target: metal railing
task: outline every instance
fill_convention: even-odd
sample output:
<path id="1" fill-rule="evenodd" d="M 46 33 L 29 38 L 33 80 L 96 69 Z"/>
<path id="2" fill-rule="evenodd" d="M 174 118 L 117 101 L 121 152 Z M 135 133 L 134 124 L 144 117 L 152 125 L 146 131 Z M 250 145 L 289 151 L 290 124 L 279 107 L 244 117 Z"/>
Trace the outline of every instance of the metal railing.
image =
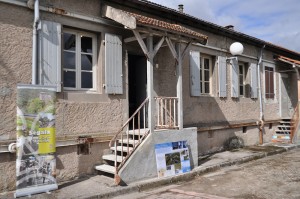
<path id="1" fill-rule="evenodd" d="M 120 179 L 118 175 L 118 173 L 121 168 L 125 163 L 131 155 L 141 143 L 142 141 L 149 133 L 147 118 L 147 114 L 149 98 L 146 98 L 145 100 L 138 108 L 134 113 L 126 122 L 112 139 L 109 144 L 110 147 L 114 146 L 115 152 L 115 159 L 114 163 L 115 169 L 115 183 L 118 184 L 120 183 Z M 121 157 L 121 162 L 118 166 L 118 148 L 119 150 L 120 148 L 119 153 Z M 139 136 L 138 137 L 137 141 L 135 140 L 135 136 Z M 132 145 L 132 147 L 128 146 Z M 142 125 L 141 123 L 142 120 Z"/>
<path id="2" fill-rule="evenodd" d="M 293 143 L 294 141 L 294 139 L 297 134 L 297 132 L 296 132 L 298 128 L 299 120 L 299 102 L 298 102 L 293 115 L 291 121 L 291 126 L 290 139 L 290 143 Z"/>
<path id="3" fill-rule="evenodd" d="M 178 98 L 176 97 L 155 97 L 156 109 L 156 128 L 160 128 L 174 129 L 179 127 L 178 120 Z"/>

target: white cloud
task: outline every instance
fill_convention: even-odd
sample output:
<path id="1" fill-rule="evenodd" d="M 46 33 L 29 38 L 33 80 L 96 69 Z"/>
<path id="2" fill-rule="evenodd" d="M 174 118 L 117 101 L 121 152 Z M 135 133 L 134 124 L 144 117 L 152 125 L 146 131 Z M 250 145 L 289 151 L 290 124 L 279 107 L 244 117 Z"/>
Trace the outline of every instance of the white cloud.
<path id="1" fill-rule="evenodd" d="M 279 1 L 269 0 L 253 0 L 249 1 L 231 0 L 173 0 L 174 1 L 166 0 L 150 0 L 152 1 L 170 8 L 177 9 L 179 4 L 184 4 L 184 12 L 196 17 L 222 26 L 229 25 L 234 25 L 236 30 L 255 37 L 295 51 L 300 52 L 300 22 L 299 24 L 300 14 L 299 10 L 300 4 L 300 0 L 294 0 Z"/>

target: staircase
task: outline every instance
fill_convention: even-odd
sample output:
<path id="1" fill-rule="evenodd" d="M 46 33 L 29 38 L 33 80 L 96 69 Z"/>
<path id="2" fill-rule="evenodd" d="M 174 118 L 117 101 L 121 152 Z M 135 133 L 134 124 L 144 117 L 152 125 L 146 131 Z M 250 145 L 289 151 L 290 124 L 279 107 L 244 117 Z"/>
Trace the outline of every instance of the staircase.
<path id="1" fill-rule="evenodd" d="M 109 146 L 110 148 L 110 153 L 102 156 L 102 158 L 105 163 L 101 165 L 95 166 L 95 169 L 109 176 L 113 175 L 115 180 L 115 184 L 119 185 L 121 180 L 118 173 L 121 168 L 126 162 L 133 153 L 147 136 L 150 130 L 147 127 L 147 120 L 146 113 L 149 100 L 148 97 L 127 121 L 113 138 L 110 142 Z M 143 119 L 143 124 L 141 124 L 141 119 Z"/>
<path id="2" fill-rule="evenodd" d="M 292 123 L 291 118 L 283 118 L 281 122 L 280 120 L 280 124 L 275 131 L 274 135 L 272 137 L 272 142 L 286 143 L 290 143 L 291 139 L 291 133 Z"/>

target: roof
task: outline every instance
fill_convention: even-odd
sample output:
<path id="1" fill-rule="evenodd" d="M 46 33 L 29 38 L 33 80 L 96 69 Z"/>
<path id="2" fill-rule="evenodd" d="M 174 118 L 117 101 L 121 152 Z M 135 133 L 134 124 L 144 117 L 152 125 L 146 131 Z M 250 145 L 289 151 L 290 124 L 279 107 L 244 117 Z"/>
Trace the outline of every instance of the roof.
<path id="1" fill-rule="evenodd" d="M 298 60 L 292 59 L 284 56 L 278 55 L 276 58 L 277 60 L 282 61 L 286 63 L 293 64 L 300 66 L 300 61 Z"/>
<path id="2" fill-rule="evenodd" d="M 265 49 L 269 49 L 278 54 L 282 54 L 286 56 L 290 56 L 293 58 L 300 58 L 300 53 L 288 49 L 271 43 L 265 41 L 243 33 L 234 30 L 226 29 L 225 27 L 203 20 L 190 15 L 185 13 L 180 12 L 177 10 L 166 7 L 159 4 L 155 3 L 145 0 L 121 0 L 123 1 L 117 0 L 104 0 L 107 2 L 113 2 L 120 5 L 125 6 L 136 9 L 142 12 L 163 17 L 169 20 L 175 21 L 179 23 L 185 24 L 193 27 L 224 35 L 229 36 L 234 39 L 244 40 L 249 43 L 258 46 L 263 47 L 265 44 Z"/>
<path id="3" fill-rule="evenodd" d="M 202 34 L 187 28 L 180 25 L 176 24 L 169 23 L 164 21 L 152 18 L 134 13 L 128 13 L 131 15 L 135 18 L 138 23 L 139 24 L 148 25 L 162 29 L 170 30 L 173 31 L 186 34 L 186 35 L 190 35 L 198 38 L 202 40 L 205 40 L 205 44 L 208 37 Z"/>

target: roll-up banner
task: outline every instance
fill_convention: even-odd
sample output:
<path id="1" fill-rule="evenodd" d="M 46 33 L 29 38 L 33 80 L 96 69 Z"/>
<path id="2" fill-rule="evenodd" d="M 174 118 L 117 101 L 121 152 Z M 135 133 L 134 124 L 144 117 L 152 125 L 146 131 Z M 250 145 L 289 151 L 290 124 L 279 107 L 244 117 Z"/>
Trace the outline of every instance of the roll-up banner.
<path id="1" fill-rule="evenodd" d="M 28 85 L 17 85 L 17 148 L 16 171 L 16 188 L 15 197 L 27 196 L 38 193 L 51 191 L 58 188 L 56 181 L 56 161 L 55 157 L 56 147 L 55 122 L 55 112 L 56 88 L 48 86 Z"/>

